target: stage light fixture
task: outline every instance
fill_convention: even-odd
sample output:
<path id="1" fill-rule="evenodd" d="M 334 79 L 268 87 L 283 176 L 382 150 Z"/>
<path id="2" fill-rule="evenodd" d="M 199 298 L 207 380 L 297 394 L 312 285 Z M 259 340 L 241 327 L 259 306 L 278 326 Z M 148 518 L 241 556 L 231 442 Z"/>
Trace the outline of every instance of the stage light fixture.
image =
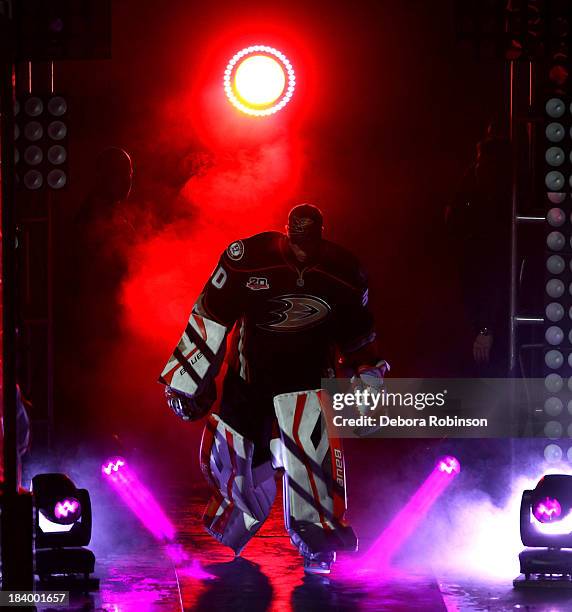
<path id="1" fill-rule="evenodd" d="M 556 444 L 547 444 L 544 449 L 544 456 L 545 460 L 549 463 L 557 463 L 562 460 L 563 452 L 560 446 Z"/>
<path id="2" fill-rule="evenodd" d="M 21 132 L 27 142 L 22 142 L 21 136 L 17 141 L 15 156 L 18 164 L 17 180 L 20 185 L 29 190 L 39 190 L 45 185 L 54 190 L 62 189 L 68 184 L 68 178 L 66 164 L 68 157 L 66 143 L 68 129 L 65 121 L 68 110 L 66 99 L 60 95 L 53 95 L 44 99 L 34 95 L 30 95 L 18 101 L 18 108 L 22 108 L 23 112 L 19 112 L 15 126 L 15 135 L 17 139 Z"/>
<path id="3" fill-rule="evenodd" d="M 41 123 L 37 121 L 31 121 L 25 125 L 24 130 L 24 134 L 26 139 L 33 142 L 37 141 L 41 139 L 43 135 L 43 128 Z"/>
<path id="4" fill-rule="evenodd" d="M 67 158 L 67 151 L 63 146 L 59 145 L 53 145 L 48 149 L 48 153 L 47 155 L 49 160 L 51 164 L 56 165 L 64 164 Z"/>
<path id="5" fill-rule="evenodd" d="M 564 309 L 562 305 L 556 302 L 551 302 L 546 306 L 545 311 L 546 316 L 549 321 L 554 322 L 558 322 L 563 319 L 564 315 Z"/>
<path id="6" fill-rule="evenodd" d="M 546 330 L 545 335 L 546 340 L 550 345 L 555 346 L 561 344 L 564 339 L 564 332 L 560 327 L 556 326 L 551 326 Z"/>
<path id="7" fill-rule="evenodd" d="M 59 96 L 53 96 L 48 102 L 48 112 L 52 115 L 58 117 L 64 115 L 67 111 L 67 102 L 63 97 Z"/>
<path id="8" fill-rule="evenodd" d="M 523 545 L 529 547 L 519 554 L 521 576 L 514 581 L 515 587 L 524 584 L 554 584 L 563 581 L 569 583 L 572 575 L 572 537 L 572 476 L 565 474 L 550 474 L 543 477 L 533 490 L 524 490 L 520 510 L 520 532 Z"/>
<path id="9" fill-rule="evenodd" d="M 564 128 L 562 124 L 556 122 L 552 122 L 547 125 L 545 132 L 547 139 L 551 142 L 561 142 L 565 137 L 565 132 Z"/>
<path id="10" fill-rule="evenodd" d="M 563 407 L 563 403 L 561 399 L 557 397 L 550 397 L 545 400 L 544 405 L 544 409 L 547 414 L 552 417 L 558 416 L 562 413 Z"/>
<path id="11" fill-rule="evenodd" d="M 547 220 L 550 226 L 555 227 L 559 227 L 563 225 L 566 221 L 566 216 L 564 212 L 561 208 L 555 208 L 550 209 L 547 214 Z"/>
<path id="12" fill-rule="evenodd" d="M 91 551 L 84 547 L 90 543 L 92 528 L 91 501 L 87 490 L 78 488 L 67 475 L 59 473 L 37 474 L 32 480 L 31 489 L 36 510 L 35 539 L 35 572 L 42 582 L 52 582 L 64 579 L 76 579 L 81 576 L 83 586 L 94 585 L 94 580 L 88 577 L 94 571 L 95 557 Z"/>
<path id="13" fill-rule="evenodd" d="M 48 134 L 50 138 L 57 141 L 62 140 L 66 137 L 67 133 L 67 129 L 65 124 L 61 121 L 57 120 L 52 122 L 48 126 Z"/>
<path id="14" fill-rule="evenodd" d="M 569 413 L 563 411 L 563 407 L 568 401 L 572 387 L 572 330 L 571 326 L 572 310 L 572 233 L 571 228 L 572 210 L 567 185 L 572 183 L 571 171 L 572 149 L 566 136 L 572 128 L 572 119 L 569 113 L 569 100 L 565 99 L 563 94 L 554 90 L 544 102 L 545 114 L 544 173 L 538 174 L 547 189 L 545 236 L 546 236 L 545 275 L 544 364 L 544 381 L 547 395 L 544 401 L 544 410 L 536 413 L 541 419 L 535 424 L 535 435 L 551 440 L 544 448 L 544 460 L 556 464 L 569 456 L 557 441 L 572 429 Z"/>
<path id="15" fill-rule="evenodd" d="M 43 176 L 39 171 L 35 170 L 28 170 L 24 175 L 24 184 L 28 190 L 36 190 L 42 187 L 43 183 Z"/>
<path id="16" fill-rule="evenodd" d="M 554 204 L 561 204 L 566 198 L 566 194 L 561 192 L 547 192 L 547 196 L 549 201 Z"/>
<path id="17" fill-rule="evenodd" d="M 559 98 L 552 98 L 547 101 L 545 108 L 549 117 L 554 118 L 559 118 L 563 116 L 566 111 L 566 106 L 564 102 Z"/>
<path id="18" fill-rule="evenodd" d="M 566 243 L 564 235 L 559 231 L 551 231 L 547 237 L 547 245 L 549 249 L 555 251 L 559 251 L 563 249 Z"/>
<path id="19" fill-rule="evenodd" d="M 239 110 L 249 115 L 261 117 L 270 115 L 279 111 L 290 101 L 294 92 L 296 79 L 294 70 L 290 62 L 283 53 L 272 47 L 264 45 L 255 45 L 243 49 L 234 55 L 225 69 L 223 81 L 224 90 L 231 103 Z"/>
<path id="20" fill-rule="evenodd" d="M 26 100 L 24 107 L 25 112 L 28 116 L 33 117 L 37 117 L 42 114 L 44 108 L 42 100 L 36 96 L 32 96 Z"/>
<path id="21" fill-rule="evenodd" d="M 545 154 L 545 159 L 549 166 L 557 167 L 562 165 L 565 161 L 565 157 L 563 149 L 559 147 L 550 147 Z"/>
<path id="22" fill-rule="evenodd" d="M 552 255 L 547 259 L 546 266 L 548 271 L 552 274 L 557 275 L 562 273 L 565 268 L 565 264 L 564 260 L 561 256 L 557 255 Z"/>
<path id="23" fill-rule="evenodd" d="M 50 187 L 55 190 L 61 189 L 66 185 L 67 179 L 65 172 L 59 169 L 54 169 L 49 172 L 47 176 L 47 182 Z"/>
<path id="24" fill-rule="evenodd" d="M 556 369 L 560 368 L 563 364 L 564 360 L 563 356 L 561 352 L 557 350 L 549 350 L 545 355 L 545 362 L 548 367 L 552 369 Z"/>
<path id="25" fill-rule="evenodd" d="M 37 165 L 41 163 L 43 159 L 43 153 L 41 148 L 35 145 L 27 147 L 24 151 L 24 159 L 26 163 L 33 166 Z"/>

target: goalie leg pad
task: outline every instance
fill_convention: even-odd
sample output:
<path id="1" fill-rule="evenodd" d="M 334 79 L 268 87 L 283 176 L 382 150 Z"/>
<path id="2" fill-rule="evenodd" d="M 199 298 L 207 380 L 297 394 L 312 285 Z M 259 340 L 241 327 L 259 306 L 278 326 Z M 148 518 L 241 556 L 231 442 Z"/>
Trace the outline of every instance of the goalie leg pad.
<path id="1" fill-rule="evenodd" d="M 283 466 L 284 512 L 286 527 L 292 541 L 304 555 L 341 550 L 357 550 L 357 539 L 352 529 L 345 521 L 346 502 L 344 461 L 341 441 L 328 431 L 328 420 L 325 415 L 331 408 L 330 397 L 322 390 L 280 394 L 273 399 L 279 427 L 280 439 L 280 450 L 273 449 L 274 464 Z"/>
<path id="2" fill-rule="evenodd" d="M 269 461 L 252 469 L 252 460 L 255 445 L 225 423 L 218 415 L 210 414 L 201 441 L 201 468 L 214 493 L 203 515 L 203 522 L 208 532 L 220 542 L 230 547 L 238 554 L 250 539 L 262 525 L 270 512 L 276 493 L 275 473 Z"/>

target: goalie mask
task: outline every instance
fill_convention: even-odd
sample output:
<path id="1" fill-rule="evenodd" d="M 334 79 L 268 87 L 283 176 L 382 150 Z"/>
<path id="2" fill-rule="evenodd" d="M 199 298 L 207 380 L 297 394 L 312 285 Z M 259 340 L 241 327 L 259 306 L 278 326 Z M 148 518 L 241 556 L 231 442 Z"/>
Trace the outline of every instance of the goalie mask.
<path id="1" fill-rule="evenodd" d="M 290 242 L 301 249 L 305 253 L 310 260 L 317 256 L 322 236 L 323 224 L 323 219 L 321 211 L 316 206 L 309 204 L 301 204 L 293 208 L 290 212 L 288 218 L 287 232 Z"/>

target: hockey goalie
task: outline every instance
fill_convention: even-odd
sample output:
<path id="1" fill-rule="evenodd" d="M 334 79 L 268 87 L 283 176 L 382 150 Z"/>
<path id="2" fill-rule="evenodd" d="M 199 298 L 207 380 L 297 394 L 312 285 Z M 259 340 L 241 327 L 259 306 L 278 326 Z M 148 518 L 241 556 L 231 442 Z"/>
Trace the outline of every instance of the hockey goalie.
<path id="1" fill-rule="evenodd" d="M 211 535 L 238 555 L 267 518 L 275 497 L 277 471 L 282 472 L 285 526 L 292 542 L 302 554 L 306 573 L 329 574 L 337 550 L 357 550 L 357 538 L 345 519 L 346 503 L 343 447 L 328 426 L 329 398 L 321 388 L 321 380 L 341 371 L 370 387 L 381 386 L 388 365 L 379 356 L 368 300 L 367 280 L 353 254 L 323 238 L 322 212 L 314 205 L 300 204 L 290 211 L 286 233 L 266 232 L 232 243 L 223 254 L 194 306 L 183 336 L 160 377 L 170 408 L 184 420 L 197 420 L 208 414 L 200 448 L 201 468 L 213 491 L 202 521 Z M 226 356 L 227 367 L 217 414 L 210 412 L 216 398 L 215 379 Z"/>

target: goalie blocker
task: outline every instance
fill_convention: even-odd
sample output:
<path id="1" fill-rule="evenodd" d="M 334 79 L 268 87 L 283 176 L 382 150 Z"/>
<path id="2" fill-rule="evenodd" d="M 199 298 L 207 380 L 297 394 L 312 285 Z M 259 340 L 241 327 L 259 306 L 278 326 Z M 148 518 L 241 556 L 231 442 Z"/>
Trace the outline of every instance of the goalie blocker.
<path id="1" fill-rule="evenodd" d="M 209 411 L 216 399 L 215 379 L 221 367 L 225 351 L 227 328 L 193 311 L 179 342 L 168 361 L 158 381 L 165 385 L 168 404 L 174 412 L 184 420 L 194 420 L 202 417 Z"/>

